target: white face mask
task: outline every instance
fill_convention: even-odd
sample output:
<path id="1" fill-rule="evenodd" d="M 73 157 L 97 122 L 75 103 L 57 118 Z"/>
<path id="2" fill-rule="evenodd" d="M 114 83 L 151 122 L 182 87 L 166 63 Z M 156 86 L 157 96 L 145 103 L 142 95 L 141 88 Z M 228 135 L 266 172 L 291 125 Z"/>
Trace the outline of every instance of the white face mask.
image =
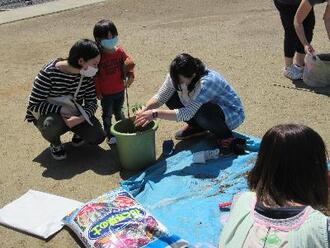
<path id="1" fill-rule="evenodd" d="M 86 77 L 94 77 L 98 71 L 98 68 L 92 67 L 93 66 L 88 66 L 86 70 L 85 69 L 81 69 L 80 72 L 80 74 Z"/>

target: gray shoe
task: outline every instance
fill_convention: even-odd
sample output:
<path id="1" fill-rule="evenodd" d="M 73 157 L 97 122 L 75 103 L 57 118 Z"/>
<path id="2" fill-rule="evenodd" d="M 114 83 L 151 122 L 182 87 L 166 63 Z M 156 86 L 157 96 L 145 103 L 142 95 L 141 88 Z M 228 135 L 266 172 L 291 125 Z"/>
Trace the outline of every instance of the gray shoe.
<path id="1" fill-rule="evenodd" d="M 298 80 L 302 79 L 303 73 L 303 68 L 294 64 L 291 65 L 283 68 L 283 75 L 288 78 L 292 80 Z"/>

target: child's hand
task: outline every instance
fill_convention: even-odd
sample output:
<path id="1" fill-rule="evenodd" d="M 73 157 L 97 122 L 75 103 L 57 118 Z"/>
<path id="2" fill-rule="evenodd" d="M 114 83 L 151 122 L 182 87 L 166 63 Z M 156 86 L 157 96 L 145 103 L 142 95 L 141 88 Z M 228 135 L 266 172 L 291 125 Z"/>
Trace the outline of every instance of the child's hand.
<path id="1" fill-rule="evenodd" d="M 134 77 L 130 76 L 129 76 L 126 81 L 126 86 L 129 87 L 130 87 L 130 86 L 134 81 Z"/>

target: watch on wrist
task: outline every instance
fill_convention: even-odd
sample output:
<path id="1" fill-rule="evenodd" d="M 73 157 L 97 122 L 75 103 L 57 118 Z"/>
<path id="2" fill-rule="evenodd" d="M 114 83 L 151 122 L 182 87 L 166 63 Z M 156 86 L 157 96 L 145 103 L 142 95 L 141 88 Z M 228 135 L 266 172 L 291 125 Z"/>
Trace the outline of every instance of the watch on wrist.
<path id="1" fill-rule="evenodd" d="M 152 111 L 152 117 L 153 119 L 158 118 L 158 111 L 154 109 Z"/>

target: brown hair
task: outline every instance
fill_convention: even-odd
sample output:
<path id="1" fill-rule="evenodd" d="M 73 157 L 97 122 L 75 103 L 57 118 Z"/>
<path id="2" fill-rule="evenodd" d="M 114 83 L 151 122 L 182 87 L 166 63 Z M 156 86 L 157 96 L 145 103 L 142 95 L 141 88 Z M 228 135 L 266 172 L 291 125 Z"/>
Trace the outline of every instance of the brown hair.
<path id="1" fill-rule="evenodd" d="M 298 203 L 315 207 L 322 206 L 327 206 L 328 196 L 327 173 L 327 154 L 325 145 L 319 134 L 307 126 L 296 124 L 282 124 L 274 127 L 267 131 L 262 139 L 259 152 L 255 166 L 250 172 L 248 176 L 248 182 L 250 189 L 256 192 L 258 201 L 264 202 L 269 205 L 277 205 L 282 206 L 288 201 L 293 201 Z"/>

